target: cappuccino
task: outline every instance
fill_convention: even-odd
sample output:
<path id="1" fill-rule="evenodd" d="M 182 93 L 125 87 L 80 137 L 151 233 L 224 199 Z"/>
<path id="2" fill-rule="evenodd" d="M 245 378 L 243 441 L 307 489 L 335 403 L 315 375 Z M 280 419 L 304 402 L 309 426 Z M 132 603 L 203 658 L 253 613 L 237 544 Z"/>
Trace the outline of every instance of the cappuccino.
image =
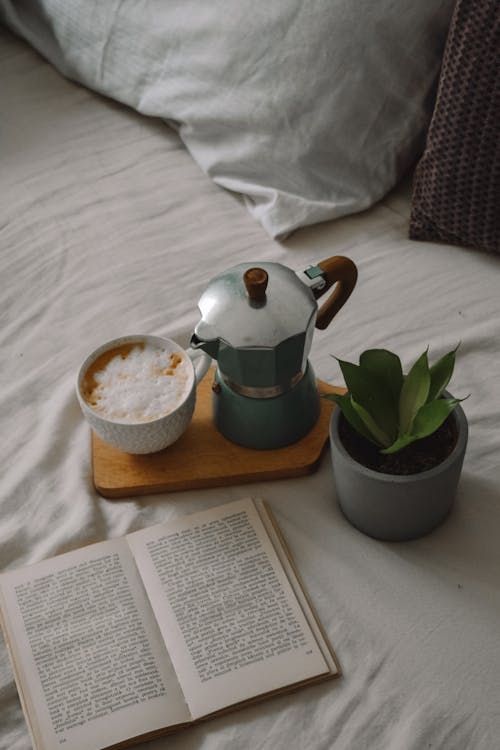
<path id="1" fill-rule="evenodd" d="M 81 393 L 84 400 L 91 409 L 106 419 L 128 424 L 152 421 L 172 412 L 185 401 L 193 385 L 192 365 L 190 360 L 182 349 L 175 350 L 145 341 L 125 343 L 101 353 L 85 372 L 81 382 Z"/>

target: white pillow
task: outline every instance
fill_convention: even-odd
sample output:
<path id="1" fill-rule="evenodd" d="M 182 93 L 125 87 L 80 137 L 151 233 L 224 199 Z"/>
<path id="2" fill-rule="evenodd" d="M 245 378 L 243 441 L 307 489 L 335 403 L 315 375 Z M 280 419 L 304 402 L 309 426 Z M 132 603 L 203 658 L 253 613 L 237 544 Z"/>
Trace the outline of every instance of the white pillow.
<path id="1" fill-rule="evenodd" d="M 244 195 L 249 209 L 272 237 L 283 237 L 295 228 L 365 209 L 384 195 L 420 155 L 432 109 L 433 94 L 454 0 L 279 0 L 251 3 L 240 0 L 152 0 L 115 2 L 91 0 L 0 0 L 0 17 L 67 76 L 142 112 L 173 123 L 195 160 L 217 184 Z"/>

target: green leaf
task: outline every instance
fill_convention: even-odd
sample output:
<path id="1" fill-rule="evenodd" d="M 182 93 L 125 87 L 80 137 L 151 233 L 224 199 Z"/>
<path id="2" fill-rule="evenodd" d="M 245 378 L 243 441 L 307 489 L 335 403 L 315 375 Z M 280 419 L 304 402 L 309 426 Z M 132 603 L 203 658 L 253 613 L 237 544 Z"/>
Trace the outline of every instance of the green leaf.
<path id="1" fill-rule="evenodd" d="M 451 379 L 455 362 L 455 354 L 458 348 L 458 345 L 455 349 L 445 355 L 432 366 L 430 368 L 431 382 L 427 401 L 430 402 L 439 398 Z"/>
<path id="2" fill-rule="evenodd" d="M 386 454 L 392 454 L 397 452 L 401 450 L 408 445 L 418 439 L 413 435 L 407 434 L 397 438 L 397 440 L 388 447 L 380 451 L 381 453 Z"/>
<path id="3" fill-rule="evenodd" d="M 440 427 L 459 402 L 459 399 L 453 398 L 447 399 L 439 399 L 425 404 L 418 412 L 414 419 L 412 433 L 418 440 L 432 434 Z"/>
<path id="4" fill-rule="evenodd" d="M 373 349 L 364 351 L 360 356 L 360 365 L 365 371 L 369 372 L 379 379 L 386 382 L 391 392 L 396 409 L 398 408 L 400 392 L 403 382 L 403 373 L 400 359 L 396 354 L 384 349 Z"/>
<path id="5" fill-rule="evenodd" d="M 426 351 L 416 361 L 404 379 L 403 385 L 401 390 L 399 406 L 399 429 L 398 438 L 412 433 L 412 426 L 415 416 L 419 410 L 426 402 L 429 391 L 431 379 Z"/>
<path id="6" fill-rule="evenodd" d="M 397 434 L 397 418 L 394 410 L 391 391 L 387 383 L 365 370 L 360 366 L 344 361 L 338 360 L 343 375 L 349 392 L 353 399 L 367 411 L 378 426 L 383 432 L 391 436 L 391 441 Z"/>
<path id="7" fill-rule="evenodd" d="M 365 426 L 352 405 L 350 396 L 332 393 L 323 395 L 326 398 L 332 400 L 340 407 L 345 418 L 357 432 L 371 442 L 379 445 Z"/>
<path id="8" fill-rule="evenodd" d="M 391 454 L 399 451 L 411 443 L 426 437 L 434 433 L 442 424 L 460 401 L 460 399 L 451 398 L 449 399 L 440 399 L 424 404 L 415 416 L 411 434 L 405 434 L 400 437 L 391 445 L 380 452 L 385 454 Z"/>
<path id="9" fill-rule="evenodd" d="M 378 425 L 366 409 L 352 398 L 351 399 L 351 403 L 352 407 L 368 431 L 372 436 L 371 440 L 380 446 L 385 447 L 389 446 L 393 439 L 387 435 Z"/>

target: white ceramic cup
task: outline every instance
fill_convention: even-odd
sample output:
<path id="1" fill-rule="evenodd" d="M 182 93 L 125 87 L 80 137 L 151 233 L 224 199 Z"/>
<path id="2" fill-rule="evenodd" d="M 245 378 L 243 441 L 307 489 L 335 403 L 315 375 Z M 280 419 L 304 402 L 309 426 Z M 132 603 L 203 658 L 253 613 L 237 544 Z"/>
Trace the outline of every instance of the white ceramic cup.
<path id="1" fill-rule="evenodd" d="M 206 373 L 211 363 L 211 358 L 205 353 L 198 350 L 184 349 L 173 340 L 156 336 L 139 334 L 125 336 L 108 341 L 99 347 L 88 356 L 80 367 L 77 380 L 77 396 L 82 412 L 96 434 L 105 442 L 121 451 L 134 454 L 146 454 L 160 451 L 172 444 L 185 432 L 191 421 L 195 406 L 197 385 Z M 83 396 L 82 387 L 86 374 L 97 359 L 110 350 L 124 346 L 141 343 L 163 348 L 168 352 L 181 356 L 185 362 L 184 371 L 187 375 L 187 382 L 182 397 L 171 410 L 157 417 L 138 421 L 125 421 L 108 416 L 96 410 Z"/>

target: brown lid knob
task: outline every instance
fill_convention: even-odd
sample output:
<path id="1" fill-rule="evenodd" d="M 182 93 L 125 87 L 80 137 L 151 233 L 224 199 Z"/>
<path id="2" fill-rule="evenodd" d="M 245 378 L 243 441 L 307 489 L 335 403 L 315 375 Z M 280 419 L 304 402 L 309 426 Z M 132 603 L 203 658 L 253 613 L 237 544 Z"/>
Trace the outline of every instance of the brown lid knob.
<path id="1" fill-rule="evenodd" d="M 248 295 L 251 300 L 260 301 L 264 301 L 266 294 L 266 290 L 268 282 L 268 274 L 264 269 L 256 267 L 257 268 L 251 268 L 245 271 L 243 275 L 243 278 Z"/>

